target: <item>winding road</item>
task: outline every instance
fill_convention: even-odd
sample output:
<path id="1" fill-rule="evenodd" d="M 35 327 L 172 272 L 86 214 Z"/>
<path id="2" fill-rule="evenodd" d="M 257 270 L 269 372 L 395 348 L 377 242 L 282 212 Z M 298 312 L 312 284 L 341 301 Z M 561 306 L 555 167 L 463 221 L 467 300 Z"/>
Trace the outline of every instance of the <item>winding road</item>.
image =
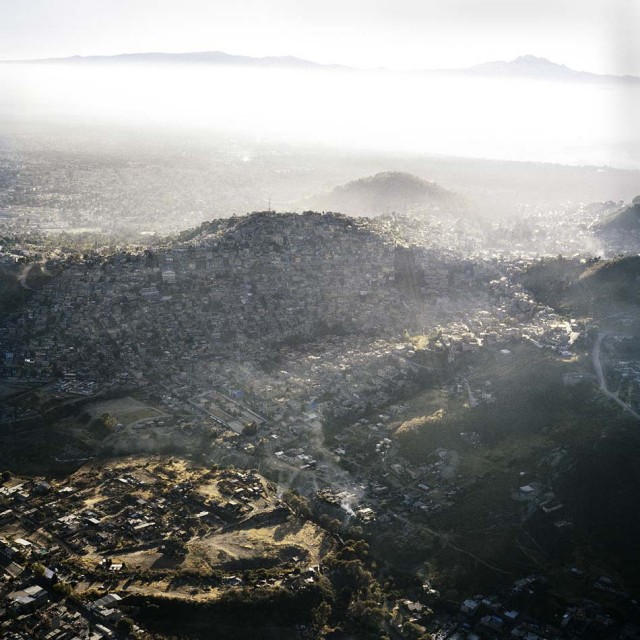
<path id="1" fill-rule="evenodd" d="M 594 345 L 592 352 L 592 361 L 598 380 L 601 391 L 607 396 L 613 400 L 625 410 L 639 420 L 640 420 L 640 415 L 631 407 L 619 398 L 618 395 L 608 390 L 600 356 L 602 340 L 611 334 L 605 332 L 603 333 L 599 333 Z"/>
<path id="2" fill-rule="evenodd" d="M 17 280 L 21 287 L 27 290 L 33 290 L 33 288 L 27 284 L 28 277 L 34 265 L 30 264 L 23 268 L 17 276 Z"/>

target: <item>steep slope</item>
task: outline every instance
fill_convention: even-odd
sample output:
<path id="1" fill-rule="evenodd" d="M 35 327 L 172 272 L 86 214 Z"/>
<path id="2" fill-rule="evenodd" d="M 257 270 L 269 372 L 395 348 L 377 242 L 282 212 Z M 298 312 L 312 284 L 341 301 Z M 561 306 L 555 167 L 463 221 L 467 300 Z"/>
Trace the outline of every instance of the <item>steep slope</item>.
<path id="1" fill-rule="evenodd" d="M 522 283 L 543 303 L 571 314 L 584 314 L 598 318 L 625 311 L 632 311 L 640 306 L 640 256 L 629 256 L 610 260 L 601 260 L 595 259 L 589 262 L 560 258 L 543 260 L 530 268 L 521 276 Z"/>
<path id="2" fill-rule="evenodd" d="M 640 256 L 631 256 L 623 258 L 598 262 L 582 273 L 575 283 L 569 288 L 569 302 L 576 308 L 584 307 L 587 299 L 594 305 L 596 314 L 607 314 L 631 308 L 637 308 L 640 304 Z"/>
<path id="3" fill-rule="evenodd" d="M 636 196 L 633 200 L 631 205 L 622 209 L 617 210 L 608 217 L 596 228 L 596 232 L 600 235 L 606 235 L 618 233 L 636 232 L 640 231 L 640 196 Z"/>

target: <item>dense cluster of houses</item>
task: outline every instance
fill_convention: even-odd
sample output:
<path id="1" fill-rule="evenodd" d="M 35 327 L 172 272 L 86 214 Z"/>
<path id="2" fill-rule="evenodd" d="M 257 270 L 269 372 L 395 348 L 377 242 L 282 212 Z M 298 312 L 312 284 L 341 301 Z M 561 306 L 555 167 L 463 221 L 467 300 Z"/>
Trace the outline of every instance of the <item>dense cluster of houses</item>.
<path id="1" fill-rule="evenodd" d="M 116 548 L 122 553 L 157 547 L 166 554 L 177 553 L 175 541 L 189 541 L 196 530 L 201 535 L 220 530 L 248 517 L 275 518 L 280 509 L 286 518 L 290 513 L 271 495 L 264 480 L 254 471 L 231 469 L 212 471 L 197 468 L 178 477 L 171 467 L 152 460 L 129 467 L 99 468 L 68 481 L 29 480 L 20 482 L 9 480 L 0 490 L 0 636 L 19 638 L 22 629 L 25 638 L 44 640 L 93 640 L 118 636 L 118 624 L 128 610 L 120 606 L 122 597 L 105 587 L 112 579 L 135 570 L 112 556 Z M 74 588 L 87 579 L 84 574 L 94 561 L 91 582 L 103 580 L 100 596 L 73 595 Z M 244 585 L 243 580 L 223 576 L 222 585 L 229 587 Z M 303 572 L 299 569 L 289 580 L 291 587 Z M 88 562 L 74 562 L 73 558 L 87 558 Z"/>
<path id="2" fill-rule="evenodd" d="M 470 263 L 418 245 L 404 245 L 382 224 L 330 214 L 279 215 L 267 213 L 219 222 L 190 239 L 158 251 L 97 256 L 65 268 L 63 272 L 31 297 L 27 312 L 5 322 L 0 333 L 5 375 L 40 379 L 65 378 L 66 391 L 83 395 L 96 389 L 89 382 L 111 380 L 114 376 L 143 382 L 158 375 L 159 370 L 184 370 L 204 358 L 247 356 L 259 360 L 271 360 L 277 347 L 313 341 L 330 335 L 399 336 L 403 330 L 431 326 L 437 313 L 474 319 L 488 340 L 517 333 L 518 323 L 530 321 L 536 303 L 504 273 L 509 267 L 489 261 Z M 486 288 L 497 303 L 493 326 L 474 316 Z M 450 347 L 479 345 L 480 336 L 462 338 Z M 537 326 L 544 324 L 538 312 Z"/>

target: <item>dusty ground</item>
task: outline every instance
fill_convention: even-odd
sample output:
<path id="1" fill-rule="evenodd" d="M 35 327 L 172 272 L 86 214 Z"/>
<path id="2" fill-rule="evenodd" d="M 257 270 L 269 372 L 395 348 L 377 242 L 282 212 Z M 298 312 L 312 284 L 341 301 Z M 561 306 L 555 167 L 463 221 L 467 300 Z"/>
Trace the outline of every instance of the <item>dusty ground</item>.
<path id="1" fill-rule="evenodd" d="M 160 551 L 161 544 L 128 544 L 123 549 L 101 550 L 88 547 L 85 554 L 77 556 L 74 560 L 88 577 L 75 588 L 79 592 L 107 588 L 111 590 L 160 595 L 170 593 L 176 597 L 214 598 L 227 587 L 216 587 L 209 579 L 214 572 L 219 576 L 241 575 L 248 570 L 268 569 L 276 582 L 295 569 L 304 569 L 318 564 L 323 556 L 332 549 L 332 541 L 322 529 L 287 512 L 268 482 L 258 475 L 246 483 L 262 487 L 263 495 L 246 502 L 246 510 L 234 522 L 202 525 L 186 542 L 187 555 L 180 559 L 169 557 Z M 220 503 L 232 498 L 226 485 L 231 476 L 227 470 L 216 471 L 201 467 L 187 459 L 176 457 L 137 457 L 120 459 L 104 464 L 87 465 L 70 477 L 70 484 L 83 487 L 81 509 L 107 510 L 107 505 L 116 500 L 105 477 L 134 477 L 145 484 L 126 490 L 130 500 L 141 498 L 150 501 L 167 494 L 170 487 L 191 482 L 194 490 L 208 501 Z M 104 556 L 126 566 L 120 574 L 95 574 L 97 566 Z M 181 504 L 174 501 L 168 515 L 173 518 Z"/>
<path id="2" fill-rule="evenodd" d="M 103 413 L 108 413 L 116 418 L 123 425 L 130 425 L 138 422 L 142 420 L 164 417 L 166 414 L 131 397 L 126 397 L 105 401 L 94 404 L 87 407 L 87 411 L 94 419 L 100 417 Z"/>

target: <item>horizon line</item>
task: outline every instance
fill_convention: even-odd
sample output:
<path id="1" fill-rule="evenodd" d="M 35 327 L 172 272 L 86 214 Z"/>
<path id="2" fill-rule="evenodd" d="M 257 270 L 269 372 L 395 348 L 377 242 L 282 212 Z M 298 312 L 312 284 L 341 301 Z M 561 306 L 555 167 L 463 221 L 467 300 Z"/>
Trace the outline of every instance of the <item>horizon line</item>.
<path id="1" fill-rule="evenodd" d="M 129 58 L 149 56 L 199 56 L 216 54 L 231 59 L 244 60 L 248 64 L 270 62 L 276 63 L 289 61 L 295 64 L 304 64 L 315 67 L 329 69 L 337 69 L 362 72 L 415 73 L 447 73 L 480 72 L 483 67 L 491 65 L 510 65 L 524 61 L 533 61 L 549 65 L 549 68 L 584 76 L 591 76 L 596 79 L 640 80 L 640 76 L 629 74 L 602 73 L 575 69 L 564 64 L 556 62 L 544 56 L 532 54 L 521 54 L 510 60 L 492 60 L 475 63 L 469 66 L 461 67 L 438 68 L 418 67 L 392 68 L 383 66 L 373 67 L 363 67 L 349 65 L 337 62 L 325 63 L 297 56 L 291 53 L 279 55 L 266 55 L 260 56 L 241 54 L 235 54 L 220 50 L 213 49 L 196 51 L 145 51 L 104 54 L 76 54 L 65 56 L 0 59 L 0 64 L 25 64 L 44 63 L 89 62 L 96 59 L 117 61 L 118 58 Z M 222 60 L 218 64 L 225 64 Z"/>

